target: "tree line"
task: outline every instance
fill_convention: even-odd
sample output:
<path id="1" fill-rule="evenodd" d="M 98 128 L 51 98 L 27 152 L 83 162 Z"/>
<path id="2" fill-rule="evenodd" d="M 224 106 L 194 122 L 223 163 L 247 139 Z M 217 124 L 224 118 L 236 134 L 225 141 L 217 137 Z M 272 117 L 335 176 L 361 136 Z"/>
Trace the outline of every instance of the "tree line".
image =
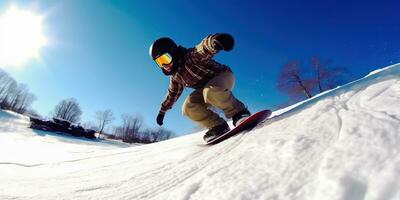
<path id="1" fill-rule="evenodd" d="M 118 139 L 124 142 L 129 143 L 153 143 L 172 138 L 174 136 L 173 132 L 167 130 L 163 128 L 151 129 L 144 129 L 143 120 L 139 117 L 132 114 L 124 114 L 121 116 L 122 124 L 117 126 L 109 127 L 115 119 L 113 112 L 109 109 L 104 110 L 95 112 L 95 122 L 86 122 L 83 126 L 94 130 L 98 132 L 98 137 L 104 136 L 113 139 Z M 70 99 L 65 99 L 59 102 L 55 107 L 52 114 L 53 118 L 60 118 L 69 121 L 73 123 L 79 123 L 82 111 L 77 100 L 73 98 L 68 98 Z M 111 130 L 105 133 L 105 131 L 108 127 Z"/>

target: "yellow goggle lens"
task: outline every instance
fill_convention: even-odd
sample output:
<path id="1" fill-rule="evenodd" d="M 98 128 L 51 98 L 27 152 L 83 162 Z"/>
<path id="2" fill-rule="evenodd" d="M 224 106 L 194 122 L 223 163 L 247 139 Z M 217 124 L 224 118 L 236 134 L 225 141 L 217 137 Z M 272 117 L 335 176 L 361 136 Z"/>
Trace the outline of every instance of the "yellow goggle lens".
<path id="1" fill-rule="evenodd" d="M 168 53 L 166 53 L 156 58 L 155 60 L 159 67 L 163 68 L 163 65 L 167 65 L 171 63 L 172 61 L 172 56 Z"/>

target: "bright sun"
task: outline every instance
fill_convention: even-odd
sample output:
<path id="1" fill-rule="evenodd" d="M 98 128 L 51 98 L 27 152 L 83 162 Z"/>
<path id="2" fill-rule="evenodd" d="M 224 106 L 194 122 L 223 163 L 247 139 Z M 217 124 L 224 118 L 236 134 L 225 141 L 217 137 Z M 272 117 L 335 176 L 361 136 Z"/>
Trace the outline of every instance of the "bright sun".
<path id="1" fill-rule="evenodd" d="M 0 14 L 0 68 L 7 66 L 19 67 L 31 59 L 40 59 L 39 50 L 47 44 L 47 40 L 43 32 L 43 17 L 27 10 L 22 10 L 14 6 L 12 6 L 2 14 Z"/>

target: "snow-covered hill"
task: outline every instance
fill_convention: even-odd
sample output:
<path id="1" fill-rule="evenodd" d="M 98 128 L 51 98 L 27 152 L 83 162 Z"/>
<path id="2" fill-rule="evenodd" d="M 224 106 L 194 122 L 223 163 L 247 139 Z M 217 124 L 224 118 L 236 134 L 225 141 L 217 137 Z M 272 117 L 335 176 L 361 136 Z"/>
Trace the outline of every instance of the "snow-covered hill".
<path id="1" fill-rule="evenodd" d="M 357 199 L 400 199 L 400 63 L 374 72 L 361 79 L 285 109 L 274 112 L 272 118 L 250 132 L 238 135 L 217 145 L 205 147 L 202 142 L 202 132 L 154 144 L 118 149 L 115 145 L 57 137 L 35 132 L 26 128 L 28 119 L 0 111 L 0 199 L 208 199 Z"/>

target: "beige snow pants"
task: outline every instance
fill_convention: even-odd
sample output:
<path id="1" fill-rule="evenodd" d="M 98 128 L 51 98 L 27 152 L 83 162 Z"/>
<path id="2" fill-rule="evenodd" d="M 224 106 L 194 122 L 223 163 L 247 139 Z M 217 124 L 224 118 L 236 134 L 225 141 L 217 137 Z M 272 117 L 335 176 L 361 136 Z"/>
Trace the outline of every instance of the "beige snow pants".
<path id="1" fill-rule="evenodd" d="M 245 105 L 233 96 L 232 91 L 235 82 L 235 78 L 233 74 L 230 70 L 226 70 L 228 71 L 222 72 L 212 79 L 202 88 L 198 89 L 194 91 L 188 96 L 183 104 L 182 109 L 183 114 L 190 118 L 192 120 L 198 123 L 207 128 L 211 128 L 217 125 L 223 124 L 225 120 L 217 114 L 209 109 L 211 106 L 222 110 L 227 118 L 231 118 L 236 113 L 245 109 Z"/>

